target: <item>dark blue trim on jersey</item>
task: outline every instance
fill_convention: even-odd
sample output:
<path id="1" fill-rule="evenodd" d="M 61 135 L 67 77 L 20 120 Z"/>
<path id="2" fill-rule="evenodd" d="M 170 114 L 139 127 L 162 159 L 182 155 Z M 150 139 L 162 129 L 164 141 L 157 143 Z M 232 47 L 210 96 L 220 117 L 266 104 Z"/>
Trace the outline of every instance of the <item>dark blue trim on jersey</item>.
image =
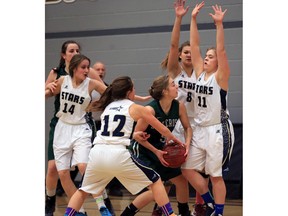
<path id="1" fill-rule="evenodd" d="M 221 108 L 224 110 L 226 110 L 227 105 L 226 102 L 227 91 L 223 90 L 223 89 L 220 90 L 221 104 Z"/>
<path id="2" fill-rule="evenodd" d="M 229 166 L 231 154 L 233 150 L 232 136 L 234 134 L 232 134 L 229 122 L 228 118 L 229 118 L 225 110 L 222 109 L 221 112 L 221 121 L 223 140 L 223 149 L 222 168 L 222 174 L 225 172 L 229 171 Z M 231 125 L 232 128 L 234 126 L 232 125 Z"/>
<path id="3" fill-rule="evenodd" d="M 150 167 L 149 167 L 146 165 L 145 164 L 142 160 L 136 157 L 132 154 L 130 153 L 132 161 L 133 161 L 138 168 L 140 168 L 147 177 L 148 179 L 154 183 L 160 178 L 160 175 Z"/>
<path id="4" fill-rule="evenodd" d="M 57 32 L 45 33 L 45 39 L 69 38 L 78 37 L 94 37 L 101 36 L 122 35 L 141 34 L 156 33 L 171 32 L 173 27 L 173 25 L 165 25 L 161 26 L 142 27 L 126 28 L 111 29 L 97 30 L 82 31 L 62 32 Z M 230 28 L 242 28 L 243 24 L 242 25 L 242 21 L 232 21 L 230 22 L 223 22 L 224 27 L 225 29 Z M 215 29 L 215 27 L 214 23 L 199 23 L 198 25 L 198 29 L 200 30 L 204 30 Z M 181 31 L 190 31 L 190 24 L 183 24 L 185 25 L 181 25 Z"/>

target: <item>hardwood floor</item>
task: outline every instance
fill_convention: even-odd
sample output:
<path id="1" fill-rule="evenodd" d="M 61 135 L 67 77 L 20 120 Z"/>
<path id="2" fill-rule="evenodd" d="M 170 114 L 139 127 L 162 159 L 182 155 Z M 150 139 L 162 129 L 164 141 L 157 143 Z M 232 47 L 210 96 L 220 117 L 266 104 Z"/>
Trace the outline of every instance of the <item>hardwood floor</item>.
<path id="1" fill-rule="evenodd" d="M 121 213 L 125 208 L 134 198 L 135 196 L 131 195 L 129 192 L 124 190 L 124 194 L 123 197 L 110 196 L 110 199 L 113 205 L 115 212 L 117 216 L 120 216 Z M 226 203 L 224 211 L 224 215 L 227 216 L 243 216 L 242 200 L 226 200 Z M 84 204 L 85 211 L 87 212 L 88 216 L 101 216 L 101 215 L 98 210 L 95 201 L 92 197 L 93 196 L 89 196 L 86 200 Z M 65 211 L 68 201 L 67 197 L 65 195 L 61 197 L 57 197 L 56 212 L 55 210 L 54 216 L 63 216 L 65 212 Z M 143 216 L 151 216 L 152 211 L 154 204 L 155 203 L 150 203 L 150 204 L 137 213 L 136 215 Z M 178 209 L 177 208 L 177 203 L 175 197 L 169 197 L 173 208 L 176 213 L 177 213 Z M 192 211 L 192 207 L 196 199 L 192 198 L 190 200 L 190 208 Z"/>

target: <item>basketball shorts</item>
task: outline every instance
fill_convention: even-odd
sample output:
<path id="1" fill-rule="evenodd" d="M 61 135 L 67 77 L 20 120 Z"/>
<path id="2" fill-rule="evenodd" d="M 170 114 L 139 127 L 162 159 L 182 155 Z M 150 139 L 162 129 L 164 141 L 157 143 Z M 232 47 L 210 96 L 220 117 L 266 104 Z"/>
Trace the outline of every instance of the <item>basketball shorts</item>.
<path id="1" fill-rule="evenodd" d="M 181 123 L 180 119 L 177 120 L 179 121 L 177 121 L 175 126 L 172 132 L 173 135 L 178 138 L 181 142 L 185 143 L 184 129 Z M 194 118 L 190 117 L 189 116 L 189 121 L 193 132 L 195 125 Z M 191 143 L 192 145 L 192 140 Z"/>
<path id="2" fill-rule="evenodd" d="M 182 165 L 181 169 L 194 169 L 198 171 L 202 172 L 213 177 L 217 177 L 222 176 L 223 172 L 228 169 L 230 159 L 234 143 L 234 132 L 232 124 L 230 120 L 228 120 L 224 123 L 218 124 L 206 127 L 196 126 L 193 132 L 192 145 L 187 156 L 186 162 Z"/>
<path id="3" fill-rule="evenodd" d="M 59 120 L 56 126 L 54 136 L 53 146 L 56 166 L 58 171 L 70 169 L 73 170 L 77 164 L 82 163 L 88 163 L 88 156 L 92 145 L 91 141 L 92 131 L 88 124 L 73 125 L 62 122 L 64 121 Z"/>
<path id="4" fill-rule="evenodd" d="M 116 177 L 127 190 L 134 195 L 138 193 L 148 186 L 157 181 L 161 177 L 152 169 L 144 165 L 139 161 L 131 156 L 130 152 L 125 146 L 120 144 L 116 145 L 96 144 L 91 150 L 89 155 L 89 159 L 83 181 L 80 189 L 88 193 L 95 195 L 102 193 L 108 183 L 115 177 Z"/>
<path id="5" fill-rule="evenodd" d="M 53 160 L 55 159 L 54 155 L 53 146 L 54 134 L 56 125 L 58 121 L 58 118 L 57 117 L 53 117 L 50 122 L 49 140 L 48 145 L 48 162 L 49 160 Z"/>
<path id="6" fill-rule="evenodd" d="M 160 176 L 162 180 L 163 181 L 167 181 L 178 176 L 182 174 L 181 169 L 179 168 L 172 168 L 163 166 L 157 157 L 157 161 L 149 158 L 149 156 L 147 157 L 143 154 L 140 153 L 138 157 L 136 157 L 140 159 L 139 160 L 143 161 L 143 163 L 149 167 L 150 167 L 157 172 Z"/>

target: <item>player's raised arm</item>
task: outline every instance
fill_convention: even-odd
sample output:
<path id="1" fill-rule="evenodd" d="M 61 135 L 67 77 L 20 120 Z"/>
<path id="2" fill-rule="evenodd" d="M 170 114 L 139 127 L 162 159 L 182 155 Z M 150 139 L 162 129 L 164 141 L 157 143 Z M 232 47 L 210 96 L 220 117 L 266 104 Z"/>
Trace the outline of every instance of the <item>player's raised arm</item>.
<path id="1" fill-rule="evenodd" d="M 179 59 L 179 48 L 180 32 L 182 20 L 183 16 L 188 12 L 189 8 L 189 6 L 185 7 L 185 0 L 177 0 L 174 2 L 175 18 L 175 19 L 172 31 L 170 45 L 167 67 L 167 71 L 170 77 L 174 79 L 180 72 L 181 70 L 178 59 Z"/>
<path id="2" fill-rule="evenodd" d="M 205 4 L 203 0 L 200 4 L 196 4 L 196 5 L 192 11 L 191 17 L 190 30 L 190 39 L 191 53 L 191 57 L 192 63 L 194 67 L 194 71 L 196 72 L 196 77 L 198 77 L 203 70 L 203 60 L 201 56 L 200 45 L 200 41 L 197 23 L 196 19 L 199 12 L 204 6 Z"/>
<path id="3" fill-rule="evenodd" d="M 228 90 L 228 85 L 230 74 L 230 69 L 226 52 L 224 44 L 224 35 L 223 20 L 227 10 L 226 8 L 223 12 L 221 6 L 216 5 L 212 7 L 214 11 L 214 14 L 211 13 L 209 14 L 213 19 L 216 26 L 216 51 L 218 62 L 218 67 L 217 71 L 215 75 L 218 82 L 222 89 L 227 90 Z"/>

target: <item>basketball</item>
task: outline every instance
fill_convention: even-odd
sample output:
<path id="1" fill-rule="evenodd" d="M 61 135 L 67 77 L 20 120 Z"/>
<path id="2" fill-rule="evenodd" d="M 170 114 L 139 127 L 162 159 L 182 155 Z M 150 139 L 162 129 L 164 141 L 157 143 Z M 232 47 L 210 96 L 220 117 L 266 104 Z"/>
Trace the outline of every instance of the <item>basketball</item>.
<path id="1" fill-rule="evenodd" d="M 184 145 L 180 145 L 170 141 L 168 144 L 166 144 L 162 150 L 167 152 L 167 154 L 164 154 L 163 157 L 168 164 L 169 162 L 169 167 L 172 168 L 177 168 L 181 166 L 185 161 L 187 154 L 185 157 L 184 155 L 186 151 L 186 149 Z"/>

